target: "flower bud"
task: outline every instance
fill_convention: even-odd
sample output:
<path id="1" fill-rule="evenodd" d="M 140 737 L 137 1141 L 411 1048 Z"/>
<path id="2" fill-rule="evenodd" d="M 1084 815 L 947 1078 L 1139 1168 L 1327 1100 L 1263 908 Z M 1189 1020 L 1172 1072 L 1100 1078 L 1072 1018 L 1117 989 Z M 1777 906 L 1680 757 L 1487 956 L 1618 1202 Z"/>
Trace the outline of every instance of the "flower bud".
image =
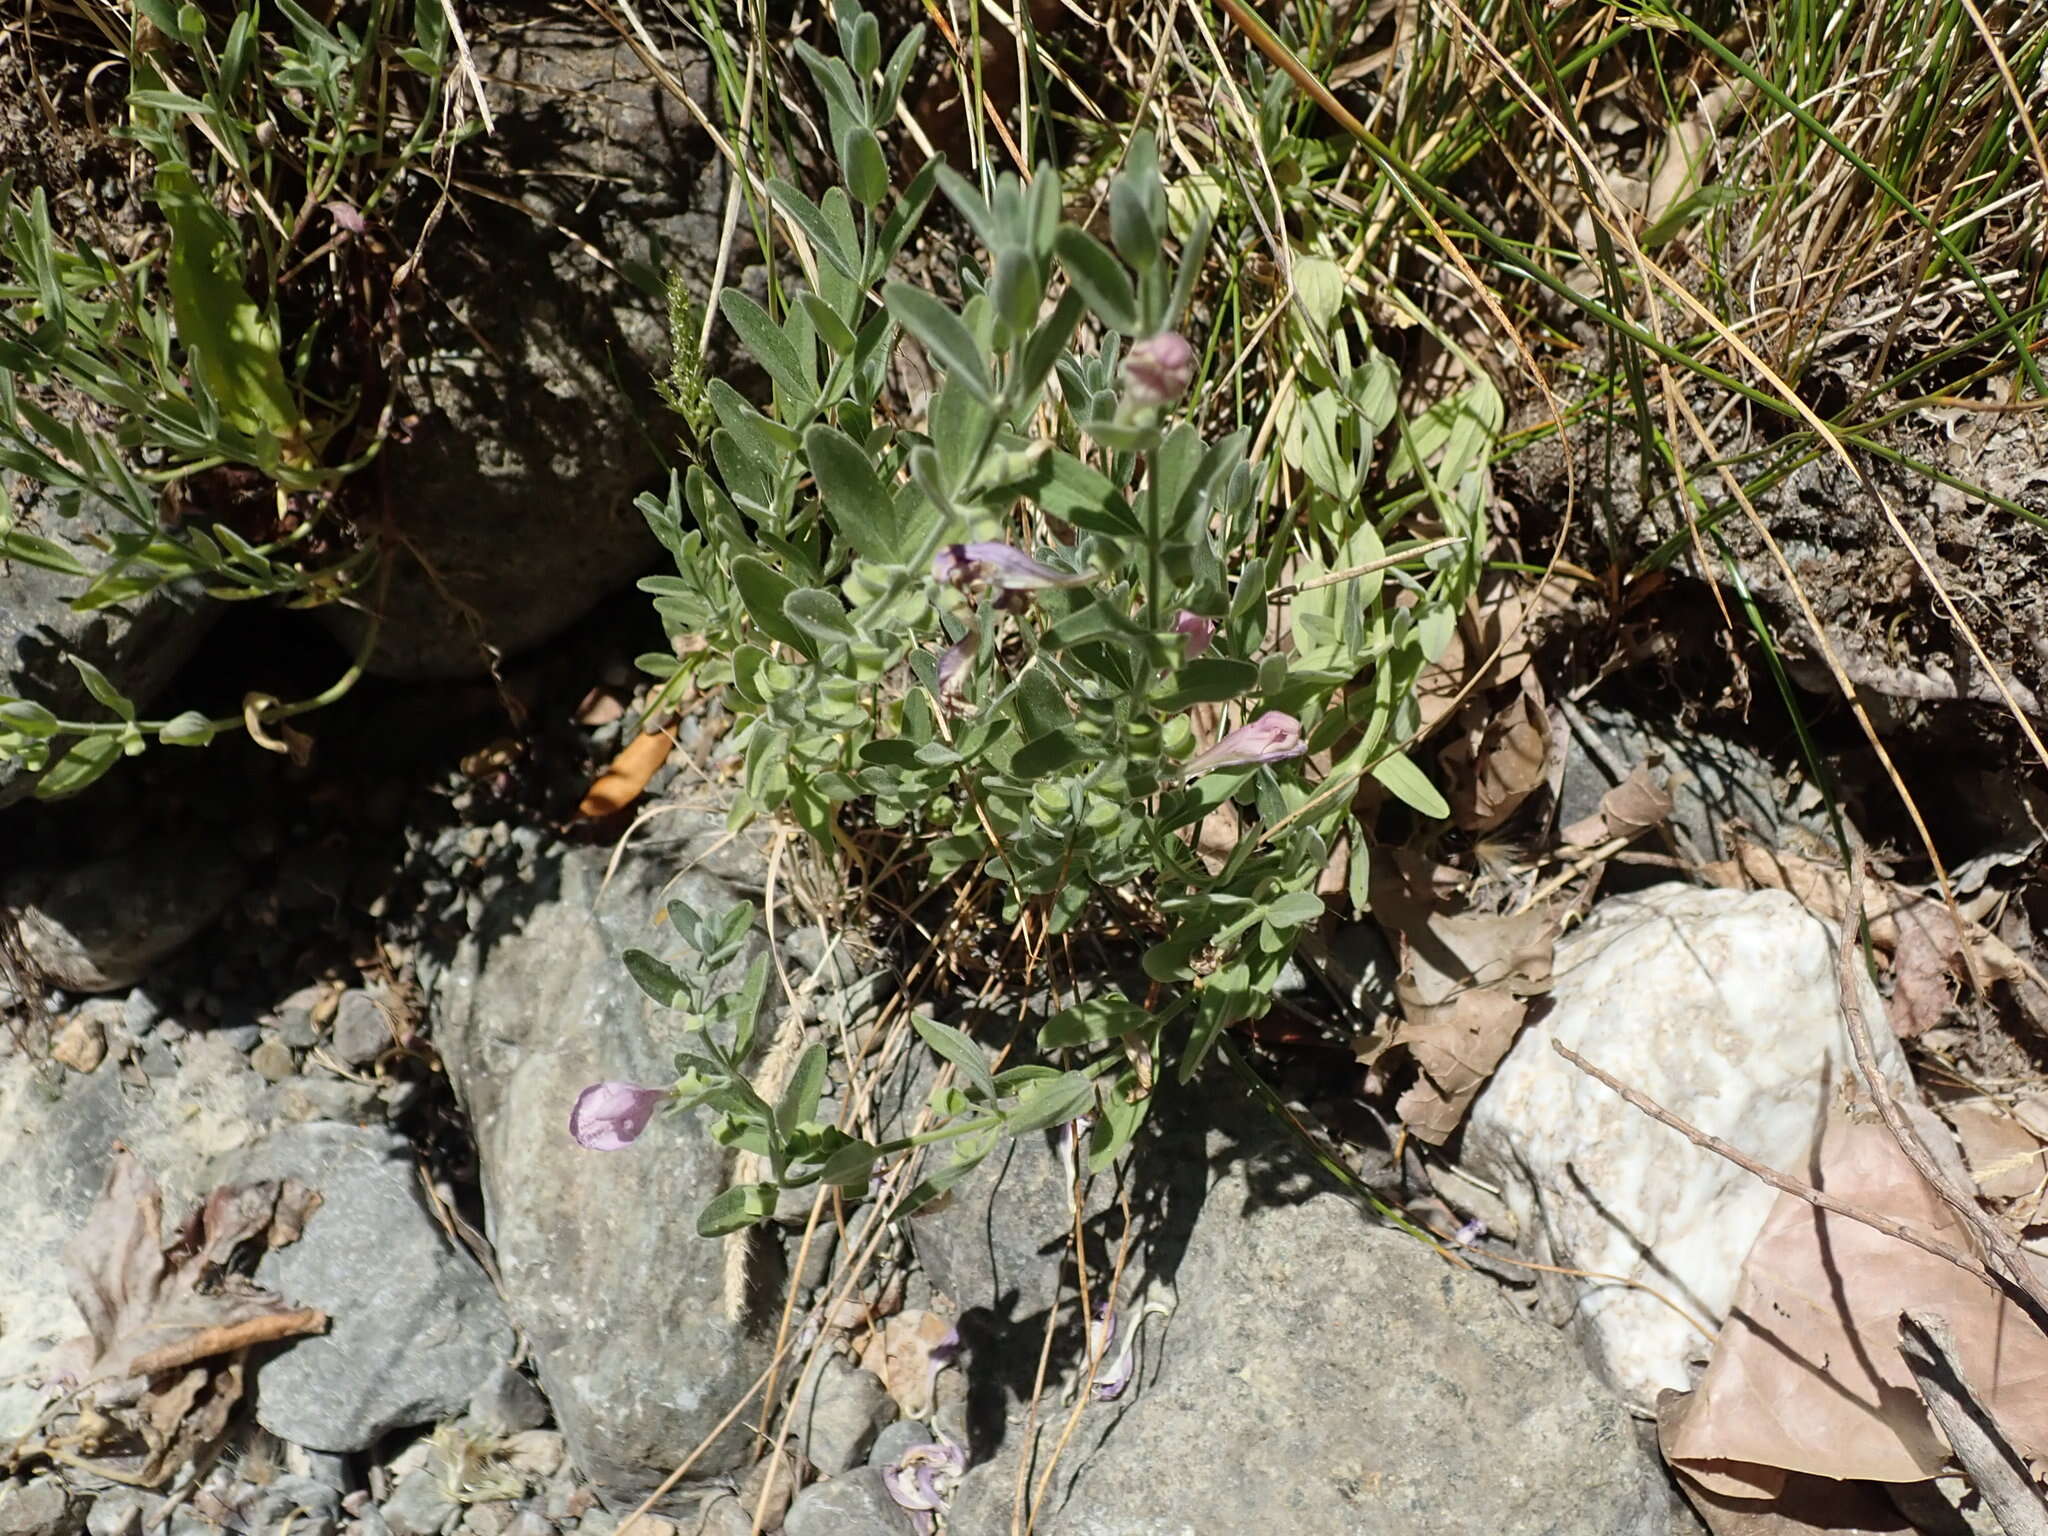
<path id="1" fill-rule="evenodd" d="M 1134 343 L 1122 364 L 1122 377 L 1127 390 L 1126 403 L 1133 406 L 1154 407 L 1170 405 L 1184 396 L 1193 379 L 1197 360 L 1195 350 L 1185 337 L 1170 331 L 1156 334 Z"/>

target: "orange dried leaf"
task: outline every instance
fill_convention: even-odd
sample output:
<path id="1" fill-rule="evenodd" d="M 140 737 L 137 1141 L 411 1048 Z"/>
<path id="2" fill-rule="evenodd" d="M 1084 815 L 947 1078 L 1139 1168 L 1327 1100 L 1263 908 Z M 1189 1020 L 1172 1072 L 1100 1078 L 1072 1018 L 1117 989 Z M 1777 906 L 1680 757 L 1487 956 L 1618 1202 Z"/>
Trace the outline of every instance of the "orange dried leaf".
<path id="1" fill-rule="evenodd" d="M 880 1379 L 907 1418 L 918 1419 L 929 1414 L 933 1406 L 933 1388 L 937 1375 L 947 1362 L 957 1337 L 952 1325 L 936 1313 L 911 1308 L 888 1318 L 867 1340 L 860 1353 L 859 1364 Z"/>
<path id="2" fill-rule="evenodd" d="M 629 805 L 642 794 L 653 775 L 663 765 L 674 746 L 674 738 L 667 730 L 638 735 L 618 753 L 604 774 L 593 783 L 578 807 L 579 815 L 593 820 L 609 816 Z"/>

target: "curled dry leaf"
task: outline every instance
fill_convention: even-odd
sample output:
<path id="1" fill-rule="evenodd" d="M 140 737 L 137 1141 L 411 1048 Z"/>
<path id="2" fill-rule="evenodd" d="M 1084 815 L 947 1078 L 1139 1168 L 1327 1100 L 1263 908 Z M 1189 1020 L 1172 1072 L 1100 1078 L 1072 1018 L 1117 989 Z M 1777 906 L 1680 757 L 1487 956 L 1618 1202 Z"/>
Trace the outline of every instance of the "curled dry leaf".
<path id="1" fill-rule="evenodd" d="M 858 1363 L 879 1378 L 908 1419 L 926 1418 L 934 1405 L 933 1388 L 939 1372 L 950 1362 L 959 1341 L 953 1326 L 937 1313 L 909 1308 L 888 1318 L 862 1345 Z"/>
<path id="2" fill-rule="evenodd" d="M 1561 832 L 1564 843 L 1581 847 L 1592 847 L 1618 837 L 1630 839 L 1668 820 L 1675 804 L 1670 789 L 1657 783 L 1646 765 L 1636 764 L 1625 780 L 1604 794 L 1597 812 L 1572 824 Z"/>
<path id="3" fill-rule="evenodd" d="M 1405 1020 L 1387 1043 L 1407 1047 L 1421 1075 L 1397 1102 L 1397 1113 L 1414 1135 L 1436 1146 L 1448 1140 L 1511 1044 L 1526 1015 L 1528 998 L 1549 989 L 1558 923 L 1552 911 L 1537 908 L 1518 915 L 1446 914 L 1412 897 L 1411 885 L 1394 876 L 1374 884 L 1374 913 L 1397 942 L 1402 968 L 1395 987 Z"/>
<path id="4" fill-rule="evenodd" d="M 674 745 L 674 738 L 665 730 L 636 735 L 615 757 L 605 773 L 593 782 L 577 809 L 580 816 L 598 820 L 621 810 L 639 797 L 654 774 L 666 761 Z"/>
<path id="5" fill-rule="evenodd" d="M 1705 1486 L 1736 1497 L 1773 1497 L 1788 1470 L 1839 1479 L 1914 1482 L 1940 1475 L 1948 1456 L 1897 1348 L 1901 1310 L 1926 1307 L 1949 1318 L 1963 1370 L 1987 1393 L 1987 1408 L 2036 1461 L 2048 1447 L 2048 1338 L 2007 1297 L 1945 1260 L 1863 1225 L 1782 1195 L 1750 1253 L 1736 1299 L 1701 1384 L 1670 1416 L 1659 1434 L 1668 1459 Z M 1956 1215 L 1912 1168 L 1882 1124 L 1836 1117 L 1823 1129 L 1817 1184 L 1833 1195 L 1883 1214 L 1943 1245 L 1974 1253 L 1975 1243 Z"/>
<path id="6" fill-rule="evenodd" d="M 1421 722 L 1420 737 L 1428 736 L 1465 701 L 1488 689 L 1518 682 L 1528 671 L 1543 620 L 1563 611 L 1570 601 L 1561 583 L 1532 588 L 1505 583 L 1474 598 L 1461 617 L 1445 650 L 1422 670 L 1415 689 Z"/>
<path id="7" fill-rule="evenodd" d="M 1887 1012 L 1894 1031 L 1901 1039 L 1912 1039 L 1939 1023 L 1953 1004 L 1952 980 L 1969 982 L 1974 966 L 1983 985 L 1996 981 L 2018 984 L 2030 970 L 2012 949 L 1982 925 L 1965 916 L 1960 924 L 1940 897 L 1931 897 L 1875 876 L 1866 876 L 1864 898 L 1873 944 L 1890 955 L 1894 984 Z M 1837 921 L 1841 917 L 1847 877 L 1843 872 L 1790 853 L 1768 849 L 1749 840 L 1739 840 L 1735 859 L 1704 867 L 1703 873 L 1717 884 L 1786 889 L 1812 910 Z"/>
<path id="8" fill-rule="evenodd" d="M 292 1179 L 217 1188 L 165 1242 L 160 1188 L 145 1168 L 124 1149 L 116 1152 L 106 1183 L 85 1225 L 64 1250 L 67 1285 L 89 1335 L 60 1346 L 42 1364 L 46 1389 L 64 1395 L 65 1407 L 43 1444 L 117 1481 L 156 1486 L 222 1433 L 242 1393 L 241 1352 L 252 1344 L 323 1330 L 328 1319 L 313 1309 L 294 1309 L 246 1276 L 260 1252 L 296 1241 L 320 1197 Z"/>
<path id="9" fill-rule="evenodd" d="M 1459 718 L 1480 717 L 1438 754 L 1445 778 L 1445 793 L 1455 825 L 1466 831 L 1488 831 L 1502 824 L 1545 780 L 1551 740 L 1548 716 L 1538 700 L 1525 688 L 1503 709 L 1493 713 L 1469 704 Z"/>

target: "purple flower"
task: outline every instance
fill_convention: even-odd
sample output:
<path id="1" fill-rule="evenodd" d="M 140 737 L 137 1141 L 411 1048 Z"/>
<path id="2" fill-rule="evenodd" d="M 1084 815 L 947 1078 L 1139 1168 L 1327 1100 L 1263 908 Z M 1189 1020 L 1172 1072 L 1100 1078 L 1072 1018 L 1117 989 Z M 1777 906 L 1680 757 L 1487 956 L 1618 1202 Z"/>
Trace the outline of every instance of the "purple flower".
<path id="1" fill-rule="evenodd" d="M 1172 629 L 1186 638 L 1185 659 L 1192 660 L 1204 654 L 1210 647 L 1217 628 L 1216 621 L 1182 609 L 1177 615 Z"/>
<path id="2" fill-rule="evenodd" d="M 1045 588 L 1082 586 L 1094 580 L 1092 573 L 1075 573 L 1044 564 L 1005 542 L 991 541 L 945 546 L 933 561 L 933 578 L 943 584 L 961 587 L 977 582 L 989 583 L 1005 593 Z"/>
<path id="3" fill-rule="evenodd" d="M 1178 400 L 1188 389 L 1193 379 L 1197 362 L 1195 350 L 1186 338 L 1175 332 L 1163 332 L 1137 341 L 1124 359 L 1121 372 L 1127 390 L 1126 403 L 1142 407 L 1169 405 Z"/>
<path id="4" fill-rule="evenodd" d="M 1306 749 L 1300 723 L 1295 717 L 1280 711 L 1268 711 L 1230 733 L 1183 765 L 1183 776 L 1190 779 L 1215 769 L 1276 762 L 1301 756 Z"/>
<path id="5" fill-rule="evenodd" d="M 667 1089 L 648 1087 L 625 1081 L 604 1081 L 589 1086 L 580 1093 L 571 1111 L 569 1126 L 571 1137 L 583 1148 L 610 1152 L 626 1147 L 641 1135 L 658 1106 L 670 1096 Z"/>
<path id="6" fill-rule="evenodd" d="M 909 1447 L 898 1461 L 883 1467 L 884 1490 L 899 1507 L 909 1512 L 920 1536 L 927 1536 L 934 1528 L 933 1514 L 942 1510 L 965 1469 L 965 1455 L 959 1447 L 948 1443 L 931 1443 Z"/>
<path id="7" fill-rule="evenodd" d="M 970 625 L 962 639 L 947 649 L 938 660 L 937 675 L 939 696 L 944 699 L 955 693 L 966 680 L 979 645 L 979 629 Z"/>

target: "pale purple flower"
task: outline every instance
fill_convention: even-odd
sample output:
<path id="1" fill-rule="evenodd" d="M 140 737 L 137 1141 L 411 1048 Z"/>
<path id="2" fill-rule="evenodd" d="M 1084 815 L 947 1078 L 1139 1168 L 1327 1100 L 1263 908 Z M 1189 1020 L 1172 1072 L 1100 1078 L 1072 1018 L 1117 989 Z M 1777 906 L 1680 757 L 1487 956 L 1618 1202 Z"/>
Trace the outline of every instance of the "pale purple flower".
<path id="1" fill-rule="evenodd" d="M 1195 350 L 1185 337 L 1169 330 L 1135 342 L 1121 365 L 1127 404 L 1143 407 L 1170 405 L 1187 391 L 1194 377 L 1197 362 Z"/>
<path id="2" fill-rule="evenodd" d="M 943 1509 L 965 1470 L 965 1454 L 958 1446 L 943 1442 L 911 1446 L 898 1461 L 883 1467 L 884 1490 L 899 1507 L 909 1512 L 919 1536 L 928 1536 L 935 1528 L 934 1514 Z"/>
<path id="3" fill-rule="evenodd" d="M 937 666 L 938 693 L 942 700 L 955 693 L 966 680 L 979 645 L 980 633 L 977 627 L 970 626 L 961 639 L 942 653 Z"/>
<path id="4" fill-rule="evenodd" d="M 1045 588 L 1082 586 L 1094 580 L 1093 574 L 1067 571 L 1042 563 L 1005 542 L 994 541 L 947 545 L 933 560 L 932 575 L 939 583 L 961 587 L 978 582 L 995 586 L 1005 593 Z"/>
<path id="5" fill-rule="evenodd" d="M 1462 1224 L 1452 1236 L 1453 1245 L 1461 1248 L 1469 1246 L 1487 1234 L 1488 1230 L 1486 1223 L 1478 1217 L 1473 1217 Z"/>
<path id="6" fill-rule="evenodd" d="M 1217 627 L 1216 621 L 1196 614 L 1187 610 L 1179 610 L 1173 625 L 1173 630 L 1186 638 L 1184 658 L 1191 660 L 1203 655 L 1211 646 Z"/>
<path id="7" fill-rule="evenodd" d="M 1248 723 L 1231 732 L 1183 765 L 1183 777 L 1192 778 L 1215 769 L 1277 762 L 1300 756 L 1307 750 L 1300 723 L 1295 717 L 1280 711 L 1267 711 Z"/>
<path id="8" fill-rule="evenodd" d="M 613 1151 L 626 1147 L 640 1136 L 657 1108 L 669 1095 L 668 1090 L 622 1081 L 604 1081 L 589 1086 L 580 1093 L 570 1114 L 569 1129 L 573 1139 L 586 1150 Z"/>
<path id="9" fill-rule="evenodd" d="M 334 200 L 323 205 L 338 232 L 353 235 L 360 235 L 366 232 L 367 225 L 362 214 L 352 203 L 344 200 Z"/>
<path id="10" fill-rule="evenodd" d="M 1134 1369 L 1133 1355 L 1128 1346 L 1113 1360 L 1109 1360 L 1109 1352 L 1117 1334 L 1117 1319 L 1113 1309 L 1106 1301 L 1098 1310 L 1098 1317 L 1089 1323 L 1088 1332 L 1089 1349 L 1096 1373 L 1092 1388 L 1092 1397 L 1100 1402 L 1117 1399 L 1128 1384 Z"/>

